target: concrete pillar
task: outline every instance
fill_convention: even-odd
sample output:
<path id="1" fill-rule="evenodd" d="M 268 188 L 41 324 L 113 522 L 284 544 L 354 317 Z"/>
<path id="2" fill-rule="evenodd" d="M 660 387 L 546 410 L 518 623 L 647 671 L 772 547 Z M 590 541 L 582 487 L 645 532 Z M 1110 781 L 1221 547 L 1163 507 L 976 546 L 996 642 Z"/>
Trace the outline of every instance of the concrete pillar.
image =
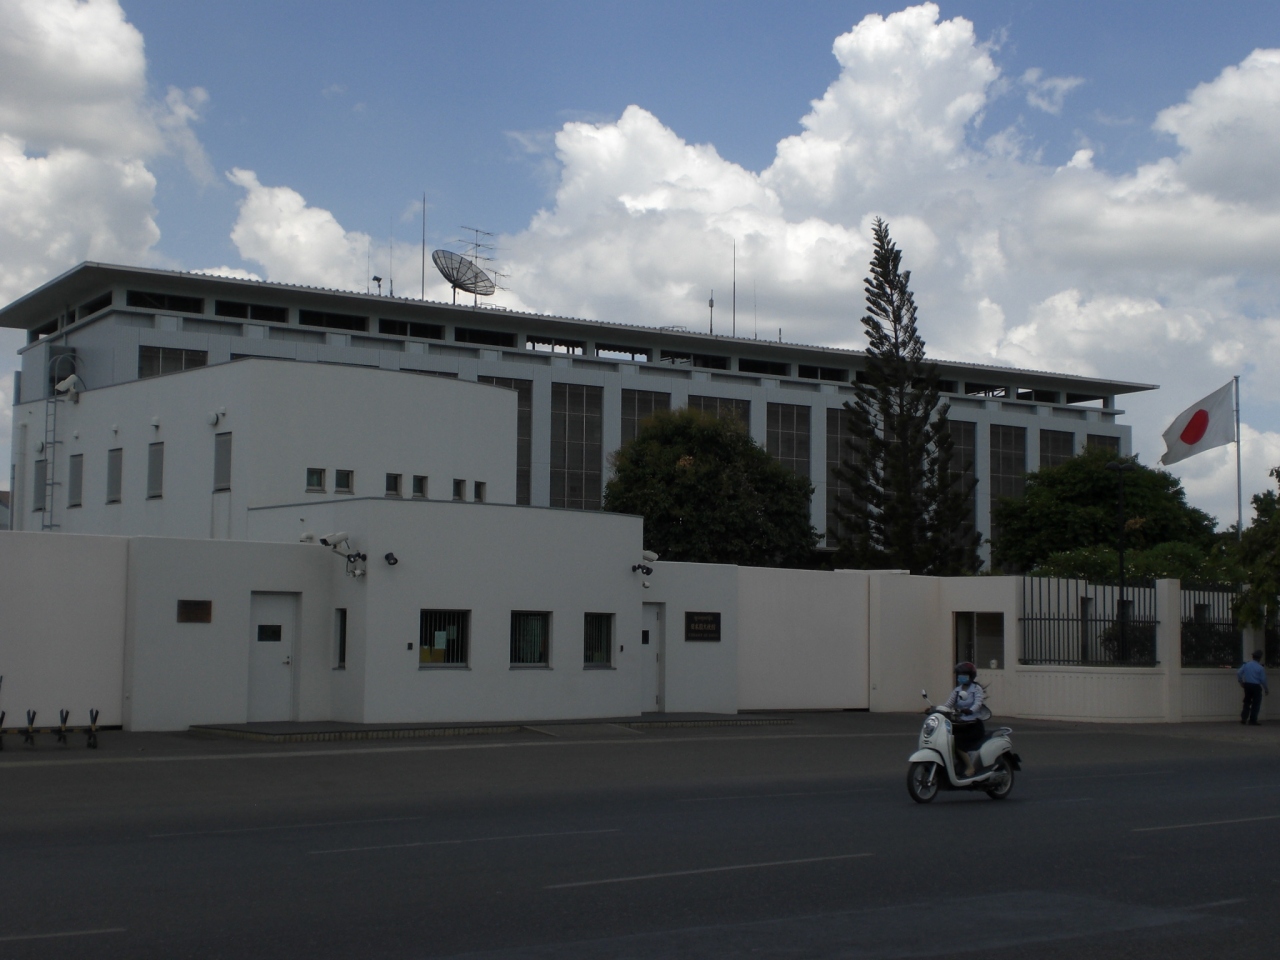
<path id="1" fill-rule="evenodd" d="M 1164 718 L 1166 722 L 1178 723 L 1182 722 L 1182 693 L 1181 588 L 1179 579 L 1169 579 L 1156 581 L 1156 657 L 1164 678 Z"/>

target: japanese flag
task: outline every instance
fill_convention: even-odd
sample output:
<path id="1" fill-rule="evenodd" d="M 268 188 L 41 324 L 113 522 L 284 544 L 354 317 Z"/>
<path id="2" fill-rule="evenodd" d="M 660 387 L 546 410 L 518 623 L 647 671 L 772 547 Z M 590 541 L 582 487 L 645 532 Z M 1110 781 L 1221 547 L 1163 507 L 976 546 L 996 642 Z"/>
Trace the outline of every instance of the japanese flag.
<path id="1" fill-rule="evenodd" d="M 1167 449 L 1160 462 L 1167 465 L 1180 461 L 1209 449 L 1230 443 L 1236 439 L 1234 417 L 1233 384 L 1229 383 L 1181 413 L 1163 434 Z"/>

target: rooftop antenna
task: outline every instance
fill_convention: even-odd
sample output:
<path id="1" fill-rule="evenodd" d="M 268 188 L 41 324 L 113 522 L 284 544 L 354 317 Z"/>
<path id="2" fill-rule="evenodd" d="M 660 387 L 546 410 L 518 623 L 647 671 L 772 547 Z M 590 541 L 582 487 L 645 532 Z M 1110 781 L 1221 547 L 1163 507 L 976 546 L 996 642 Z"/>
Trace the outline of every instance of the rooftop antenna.
<path id="1" fill-rule="evenodd" d="M 389 218 L 389 267 L 388 271 L 389 287 L 389 295 L 394 297 L 394 278 L 393 269 L 394 247 L 394 218 Z"/>
<path id="2" fill-rule="evenodd" d="M 710 297 L 708 303 L 710 315 L 709 324 L 709 333 L 714 335 L 714 291 L 712 288 Z"/>
<path id="3" fill-rule="evenodd" d="M 732 307 L 731 311 L 732 321 L 732 334 L 736 339 L 736 238 L 733 244 L 733 275 L 732 298 Z"/>
<path id="4" fill-rule="evenodd" d="M 758 340 L 758 304 L 757 295 L 756 280 L 753 276 L 753 306 L 754 328 L 754 338 Z"/>
<path id="5" fill-rule="evenodd" d="M 471 261 L 488 277 L 495 290 L 501 287 L 499 281 L 507 276 L 496 269 L 494 233 L 477 228 L 464 226 L 460 229 L 470 232 L 471 238 L 456 241 L 466 246 L 465 257 Z M 491 295 L 493 291 L 487 294 L 474 291 L 467 291 L 473 293 L 473 305 L 478 305 L 478 296 Z"/>
<path id="6" fill-rule="evenodd" d="M 366 272 L 366 292 L 367 294 L 371 292 L 369 286 L 371 271 L 371 238 L 367 237 L 366 244 L 367 263 Z"/>
<path id="7" fill-rule="evenodd" d="M 421 269 L 421 294 L 420 299 L 425 301 L 426 249 L 426 194 L 424 190 L 422 202 L 422 235 L 421 258 L 422 262 Z"/>

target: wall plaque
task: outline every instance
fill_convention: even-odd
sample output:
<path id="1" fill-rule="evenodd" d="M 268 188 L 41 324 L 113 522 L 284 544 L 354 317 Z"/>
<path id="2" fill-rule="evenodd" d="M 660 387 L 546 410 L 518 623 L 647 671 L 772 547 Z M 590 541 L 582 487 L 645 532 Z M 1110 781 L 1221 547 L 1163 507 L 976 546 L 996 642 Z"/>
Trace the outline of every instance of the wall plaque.
<path id="1" fill-rule="evenodd" d="M 721 612 L 699 612 L 685 611 L 685 641 L 708 641 L 717 642 L 721 641 Z"/>

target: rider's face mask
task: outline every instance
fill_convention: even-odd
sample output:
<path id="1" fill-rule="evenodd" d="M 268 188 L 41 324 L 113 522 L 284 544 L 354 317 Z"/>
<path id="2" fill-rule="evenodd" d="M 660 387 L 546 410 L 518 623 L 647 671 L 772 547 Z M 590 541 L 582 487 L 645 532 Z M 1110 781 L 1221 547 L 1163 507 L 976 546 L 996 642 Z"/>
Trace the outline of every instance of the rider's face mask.
<path id="1" fill-rule="evenodd" d="M 962 686 L 967 686 L 971 681 L 970 676 L 966 674 L 960 675 L 957 678 L 958 683 Z"/>

